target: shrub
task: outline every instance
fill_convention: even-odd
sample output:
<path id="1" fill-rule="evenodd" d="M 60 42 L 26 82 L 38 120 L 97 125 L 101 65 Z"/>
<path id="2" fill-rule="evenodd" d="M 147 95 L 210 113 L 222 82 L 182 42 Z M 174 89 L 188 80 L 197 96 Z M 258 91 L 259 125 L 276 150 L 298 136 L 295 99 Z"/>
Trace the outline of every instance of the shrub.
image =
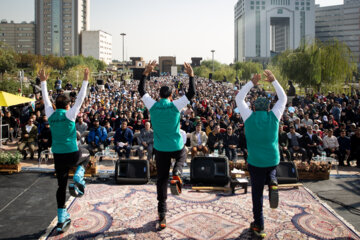
<path id="1" fill-rule="evenodd" d="M 0 165 L 10 165 L 19 164 L 22 158 L 22 154 L 21 156 L 20 152 L 16 151 L 15 153 L 7 152 L 0 152 Z"/>

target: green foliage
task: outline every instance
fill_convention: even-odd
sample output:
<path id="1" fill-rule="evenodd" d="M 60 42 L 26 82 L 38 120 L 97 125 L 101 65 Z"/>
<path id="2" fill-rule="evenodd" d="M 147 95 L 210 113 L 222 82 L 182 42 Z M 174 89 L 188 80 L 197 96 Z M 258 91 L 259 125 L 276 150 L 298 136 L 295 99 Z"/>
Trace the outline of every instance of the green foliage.
<path id="1" fill-rule="evenodd" d="M 17 58 L 16 54 L 12 49 L 5 46 L 0 41 L 0 73 L 3 74 L 6 72 L 11 72 L 15 70 L 16 66 L 16 60 L 17 62 L 16 56 Z"/>
<path id="2" fill-rule="evenodd" d="M 17 77 L 14 77 L 7 73 L 5 73 L 3 74 L 3 78 L 4 79 L 0 80 L 0 91 L 3 91 L 14 94 L 18 94 L 18 89 L 22 88 L 19 80 Z M 31 87 L 26 84 L 23 84 L 23 95 L 27 95 L 33 92 Z"/>
<path id="3" fill-rule="evenodd" d="M 19 164 L 22 158 L 22 156 L 19 151 L 17 151 L 14 153 L 2 151 L 1 153 L 0 151 L 0 165 L 14 165 Z"/>
<path id="4" fill-rule="evenodd" d="M 262 64 L 254 62 L 236 62 L 233 66 L 233 68 L 238 72 L 240 80 L 249 80 L 251 79 L 251 75 L 257 73 L 261 73 L 263 69 L 263 68 Z"/>
<path id="5" fill-rule="evenodd" d="M 354 72 L 356 72 L 356 65 L 349 48 L 343 43 L 336 40 L 332 40 L 324 43 L 317 41 L 311 44 L 304 44 L 298 48 L 292 51 L 288 50 L 279 55 L 271 61 L 275 65 L 279 67 L 282 76 L 292 80 L 300 86 L 305 88 L 312 87 L 317 89 L 318 91 L 322 88 L 327 88 L 335 84 L 342 84 L 347 80 L 351 79 Z"/>
<path id="6" fill-rule="evenodd" d="M 69 69 L 65 72 L 65 77 L 63 82 L 63 86 L 64 85 L 69 82 L 75 87 L 79 86 L 80 87 L 82 83 L 84 74 L 84 69 L 88 66 L 82 65 L 77 65 L 79 66 L 75 66 Z M 90 76 L 89 80 L 89 84 L 90 84 L 96 81 Z M 92 71 L 92 69 L 88 69 L 90 70 L 91 73 Z"/>

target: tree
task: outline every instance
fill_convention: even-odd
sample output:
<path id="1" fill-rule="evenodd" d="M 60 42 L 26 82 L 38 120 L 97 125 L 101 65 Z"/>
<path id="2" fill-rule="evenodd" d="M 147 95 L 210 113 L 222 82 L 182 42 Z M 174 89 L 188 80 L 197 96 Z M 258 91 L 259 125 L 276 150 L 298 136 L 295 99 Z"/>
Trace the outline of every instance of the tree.
<path id="1" fill-rule="evenodd" d="M 8 47 L 0 42 L 0 72 L 2 76 L 6 72 L 10 72 L 15 70 L 16 68 L 17 56 L 15 52 L 9 47 Z"/>
<path id="2" fill-rule="evenodd" d="M 295 50 L 287 50 L 273 59 L 272 63 L 280 68 L 281 74 L 285 77 L 295 82 L 301 87 L 313 87 L 320 91 L 321 87 L 327 87 L 330 85 L 337 83 L 342 83 L 347 79 L 351 79 L 353 74 L 356 70 L 356 66 L 350 50 L 345 44 L 335 40 L 334 40 L 323 43 L 316 41 L 310 45 L 305 43 Z"/>
<path id="3" fill-rule="evenodd" d="M 233 67 L 238 74 L 239 72 L 240 79 L 245 80 L 249 80 L 251 79 L 251 75 L 257 73 L 261 73 L 263 69 L 262 65 L 260 63 L 252 62 L 236 62 L 233 66 Z"/>

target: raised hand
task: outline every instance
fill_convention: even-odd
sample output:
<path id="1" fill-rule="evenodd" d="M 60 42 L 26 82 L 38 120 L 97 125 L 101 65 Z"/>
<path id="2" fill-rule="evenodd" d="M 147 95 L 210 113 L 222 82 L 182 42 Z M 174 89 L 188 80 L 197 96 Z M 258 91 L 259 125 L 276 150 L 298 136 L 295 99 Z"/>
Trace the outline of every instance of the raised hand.
<path id="1" fill-rule="evenodd" d="M 267 69 L 267 70 L 264 71 L 264 74 L 266 77 L 265 81 L 270 82 L 270 83 L 274 81 L 275 81 L 275 77 L 271 71 Z"/>
<path id="2" fill-rule="evenodd" d="M 87 68 L 85 68 L 84 73 L 84 79 L 82 80 L 87 81 L 89 80 L 89 69 Z"/>
<path id="3" fill-rule="evenodd" d="M 185 62 L 184 63 L 184 68 L 185 72 L 190 76 L 188 77 L 194 77 L 194 73 L 192 68 L 190 64 Z"/>
<path id="4" fill-rule="evenodd" d="M 261 80 L 261 75 L 259 74 L 254 74 L 254 75 L 251 81 L 253 82 L 254 86 L 257 86 L 258 85 L 260 80 Z"/>
<path id="5" fill-rule="evenodd" d="M 148 76 L 151 72 L 155 72 L 155 70 L 154 70 L 156 66 L 157 65 L 156 60 L 152 60 L 154 61 L 149 61 L 149 62 L 146 67 L 143 73 L 143 75 Z"/>
<path id="6" fill-rule="evenodd" d="M 38 77 L 40 78 L 41 82 L 46 81 L 47 81 L 47 80 L 49 76 L 49 74 L 46 74 L 44 69 L 41 69 L 38 73 Z"/>

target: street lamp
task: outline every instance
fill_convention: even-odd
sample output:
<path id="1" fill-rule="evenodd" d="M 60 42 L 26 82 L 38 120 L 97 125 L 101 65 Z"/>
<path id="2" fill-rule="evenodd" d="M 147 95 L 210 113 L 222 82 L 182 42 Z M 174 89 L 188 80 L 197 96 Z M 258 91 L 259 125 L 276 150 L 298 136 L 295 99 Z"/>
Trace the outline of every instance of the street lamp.
<path id="1" fill-rule="evenodd" d="M 123 72 L 125 68 L 124 64 L 125 66 L 124 57 L 124 37 L 127 35 L 124 33 L 119 34 L 122 36 L 122 55 L 123 67 Z"/>
<path id="2" fill-rule="evenodd" d="M 214 54 L 215 50 L 211 50 L 212 54 L 212 71 L 214 74 Z"/>

